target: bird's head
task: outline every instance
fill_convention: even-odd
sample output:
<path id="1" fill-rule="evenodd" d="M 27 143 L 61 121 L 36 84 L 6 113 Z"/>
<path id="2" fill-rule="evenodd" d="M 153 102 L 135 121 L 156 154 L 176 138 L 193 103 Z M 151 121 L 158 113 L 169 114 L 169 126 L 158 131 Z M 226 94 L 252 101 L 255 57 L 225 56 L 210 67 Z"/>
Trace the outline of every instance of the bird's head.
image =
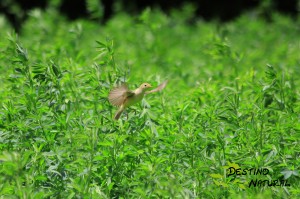
<path id="1" fill-rule="evenodd" d="M 140 88 L 142 88 L 144 90 L 148 88 L 149 88 L 153 87 L 148 83 L 144 83 L 142 84 L 141 84 Z"/>

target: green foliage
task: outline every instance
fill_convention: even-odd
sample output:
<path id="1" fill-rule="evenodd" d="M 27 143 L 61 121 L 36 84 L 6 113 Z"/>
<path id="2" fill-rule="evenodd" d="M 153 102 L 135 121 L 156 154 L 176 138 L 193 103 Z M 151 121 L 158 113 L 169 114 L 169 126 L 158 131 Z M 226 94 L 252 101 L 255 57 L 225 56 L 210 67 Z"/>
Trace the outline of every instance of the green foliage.
<path id="1" fill-rule="evenodd" d="M 67 22 L 52 9 L 42 12 L 38 10 L 33 10 L 20 35 L 14 34 L 11 28 L 1 23 L 0 60 L 0 196 L 6 198 L 297 198 L 300 194 L 299 168 L 300 162 L 299 88 L 300 62 L 299 30 L 296 25 L 297 21 L 274 14 L 273 23 L 269 24 L 252 16 L 244 16 L 228 24 L 207 23 L 200 20 L 193 25 L 187 25 L 193 8 L 188 6 L 181 11 L 173 11 L 169 17 L 158 11 L 147 9 L 136 19 L 120 12 L 104 26 L 85 21 Z M 169 78 L 169 83 L 163 92 L 148 95 L 142 103 L 132 107 L 116 122 L 112 119 L 116 109 L 109 104 L 106 96 L 113 87 L 126 81 L 134 89 L 143 81 L 156 85 Z M 290 187 L 249 187 L 249 182 L 258 178 L 265 180 L 287 179 Z M 270 170 L 266 176 L 244 175 L 227 176 L 228 167 L 247 169 L 262 168 Z M 91 1 L 91 12 L 95 7 L 95 2 Z"/>
<path id="2" fill-rule="evenodd" d="M 99 22 L 101 18 L 102 19 L 104 10 L 103 5 L 102 6 L 101 1 L 95 0 L 88 0 L 86 1 L 87 7 L 87 9 L 90 14 L 91 18 L 94 19 L 98 19 Z"/>

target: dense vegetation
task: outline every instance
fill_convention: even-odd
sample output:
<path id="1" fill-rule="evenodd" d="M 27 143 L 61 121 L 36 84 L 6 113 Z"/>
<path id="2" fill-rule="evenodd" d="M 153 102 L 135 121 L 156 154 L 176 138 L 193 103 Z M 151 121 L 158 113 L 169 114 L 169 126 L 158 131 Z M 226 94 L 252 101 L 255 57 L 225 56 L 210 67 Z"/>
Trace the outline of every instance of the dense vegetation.
<path id="1" fill-rule="evenodd" d="M 272 15 L 273 23 L 268 23 L 252 14 L 246 14 L 234 21 L 226 24 L 210 23 L 199 20 L 193 26 L 186 23 L 191 18 L 189 7 L 181 11 L 173 11 L 171 15 L 167 16 L 158 11 L 146 9 L 138 18 L 119 13 L 104 26 L 85 21 L 68 22 L 51 9 L 44 12 L 33 10 L 18 36 L 4 19 L 0 18 L 0 138 L 0 196 L 4 198 L 263 198 L 298 198 L 300 194 L 299 168 L 300 164 L 300 92 L 300 57 L 299 22 L 277 14 Z M 116 109 L 109 104 L 106 96 L 113 87 L 124 81 L 133 89 L 144 81 L 156 85 L 167 79 L 169 83 L 163 92 L 150 95 L 140 104 L 132 107 L 117 122 L 112 119 Z M 265 186 L 248 187 L 251 180 L 286 180 L 290 186 Z M 266 169 L 268 174 L 228 175 L 228 167 L 246 169 Z"/>

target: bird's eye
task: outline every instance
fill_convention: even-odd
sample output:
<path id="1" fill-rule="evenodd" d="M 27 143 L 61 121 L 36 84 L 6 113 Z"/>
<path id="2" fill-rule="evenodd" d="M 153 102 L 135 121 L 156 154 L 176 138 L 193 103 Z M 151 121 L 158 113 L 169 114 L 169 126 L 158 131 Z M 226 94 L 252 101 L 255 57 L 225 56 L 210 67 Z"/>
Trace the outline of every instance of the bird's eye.
<path id="1" fill-rule="evenodd" d="M 148 85 L 145 84 L 144 86 L 146 87 Z"/>

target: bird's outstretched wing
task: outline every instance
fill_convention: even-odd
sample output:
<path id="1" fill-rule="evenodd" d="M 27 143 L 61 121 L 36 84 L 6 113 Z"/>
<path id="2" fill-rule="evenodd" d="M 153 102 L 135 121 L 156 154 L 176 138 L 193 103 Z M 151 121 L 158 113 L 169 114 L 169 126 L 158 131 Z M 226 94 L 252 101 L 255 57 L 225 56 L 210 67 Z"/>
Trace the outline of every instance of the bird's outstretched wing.
<path id="1" fill-rule="evenodd" d="M 168 82 L 168 80 L 167 80 L 162 83 L 156 88 L 152 90 L 145 92 L 145 94 L 149 94 L 155 92 L 160 91 L 165 88 Z"/>
<path id="2" fill-rule="evenodd" d="M 121 106 L 123 104 L 127 97 L 134 95 L 134 92 L 129 90 L 126 84 L 122 84 L 122 85 L 113 89 L 109 94 L 108 98 L 110 103 L 115 106 Z"/>

